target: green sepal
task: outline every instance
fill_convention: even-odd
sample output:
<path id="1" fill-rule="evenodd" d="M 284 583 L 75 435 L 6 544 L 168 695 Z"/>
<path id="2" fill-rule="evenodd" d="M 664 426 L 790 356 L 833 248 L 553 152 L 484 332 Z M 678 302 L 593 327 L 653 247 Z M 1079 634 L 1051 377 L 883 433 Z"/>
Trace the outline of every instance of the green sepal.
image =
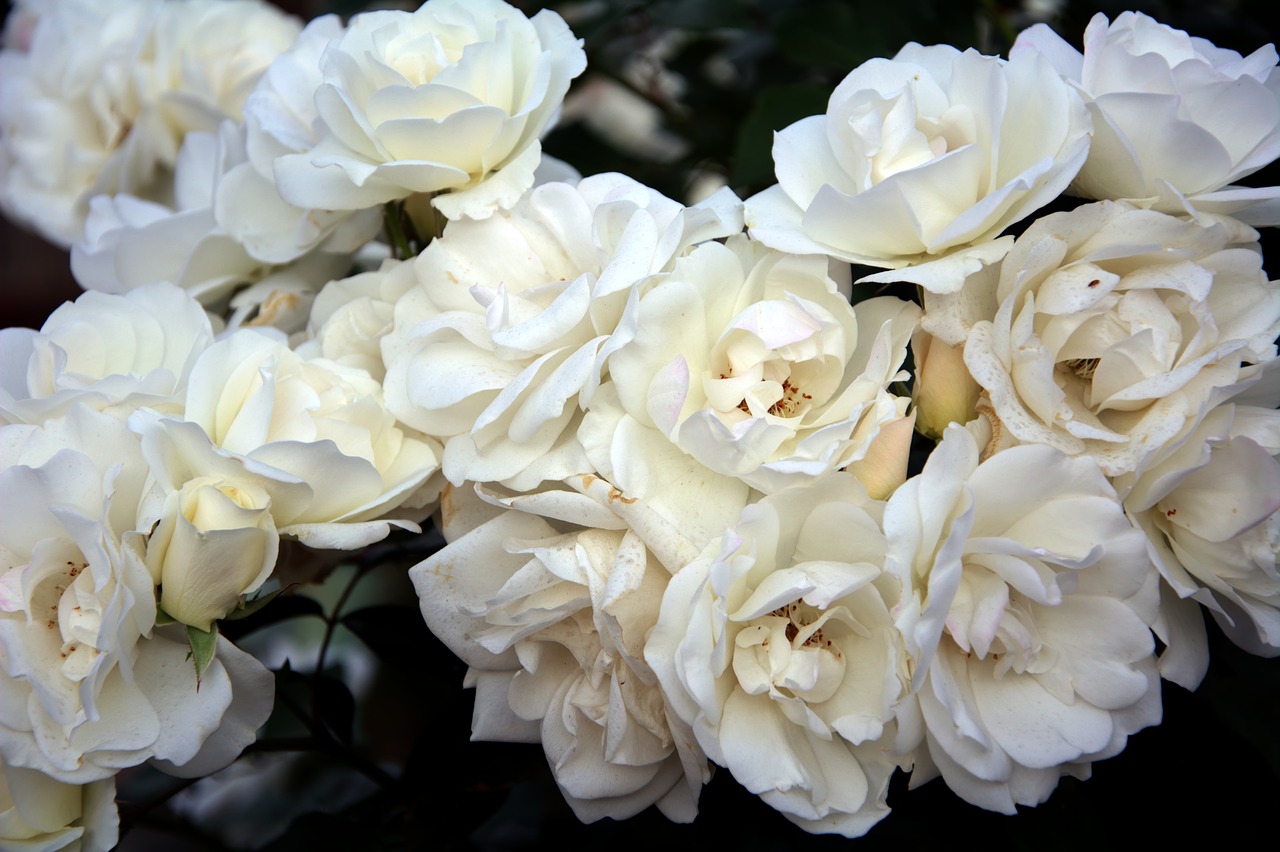
<path id="1" fill-rule="evenodd" d="M 251 600 L 245 601 L 225 616 L 221 620 L 236 620 L 246 618 L 253 615 L 285 591 L 284 587 L 259 596 Z"/>
<path id="2" fill-rule="evenodd" d="M 201 676 L 212 661 L 215 655 L 218 635 L 216 625 L 209 631 L 204 631 L 192 626 L 188 625 L 186 629 L 188 641 L 190 648 L 189 657 L 193 662 L 195 668 L 198 691 Z"/>

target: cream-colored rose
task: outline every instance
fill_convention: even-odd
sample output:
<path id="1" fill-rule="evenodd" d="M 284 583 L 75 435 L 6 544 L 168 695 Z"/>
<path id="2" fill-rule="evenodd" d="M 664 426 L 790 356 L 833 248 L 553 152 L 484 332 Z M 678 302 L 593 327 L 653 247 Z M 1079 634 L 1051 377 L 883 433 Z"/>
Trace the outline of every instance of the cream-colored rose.
<path id="1" fill-rule="evenodd" d="M 1010 239 L 997 239 L 1002 231 L 1062 194 L 1088 153 L 1090 124 L 1083 102 L 1043 58 L 1030 53 L 1007 61 L 943 45 L 925 47 L 911 42 L 892 59 L 872 59 L 850 73 L 832 93 L 826 114 L 804 119 L 776 133 L 773 151 L 778 184 L 748 200 L 746 219 L 752 236 L 773 248 L 794 253 L 821 253 L 856 263 L 894 270 L 863 280 L 912 281 L 938 293 L 957 289 L 965 276 L 1004 255 Z"/>
<path id="2" fill-rule="evenodd" d="M 138 289 L 124 296 L 89 292 L 53 311 L 38 333 L 23 329 L 0 329 L 0 420 L 37 423 L 61 413 L 72 403 L 82 403 L 98 409 L 116 411 L 123 419 L 134 407 L 145 405 L 166 411 L 179 411 L 187 377 L 197 355 L 212 343 L 213 335 L 208 316 L 192 298 L 172 285 L 161 283 Z"/>
<path id="3" fill-rule="evenodd" d="M 145 515 L 153 521 L 167 514 L 155 496 L 181 490 L 186 482 L 204 476 L 256 482 L 271 498 L 271 515 L 280 534 L 296 536 L 311 546 L 344 549 L 359 547 L 387 536 L 391 525 L 413 528 L 428 493 L 419 490 L 438 469 L 438 446 L 400 427 L 382 404 L 381 386 L 364 371 L 321 360 L 308 361 L 289 349 L 277 336 L 242 329 L 208 348 L 192 369 L 182 421 L 136 413 L 130 423 L 142 436 L 156 480 Z M 384 517 L 399 508 L 402 514 L 395 520 Z"/>
<path id="4" fill-rule="evenodd" d="M 8 765 L 0 757 L 0 848 L 17 852 L 55 852 L 60 849 L 69 852 L 108 852 L 117 845 L 119 820 L 115 804 L 115 779 L 111 778 L 82 785 L 61 783 L 39 772 Z"/>
<path id="5" fill-rule="evenodd" d="M 1161 637 L 1170 649 L 1160 658 L 1163 676 L 1193 690 L 1203 677 L 1210 657 L 1197 605 L 1180 614 L 1177 601 L 1193 601 L 1209 612 L 1233 642 L 1255 654 L 1271 657 L 1280 655 L 1280 414 L 1273 394 L 1260 407 L 1232 402 L 1209 409 L 1188 423 L 1180 435 L 1145 460 L 1141 468 L 1116 482 L 1126 491 L 1125 506 L 1136 526 L 1148 535 L 1148 547 L 1172 597 L 1166 596 Z"/>
<path id="6" fill-rule="evenodd" d="M 902 582 L 902 596 L 892 610 L 911 657 L 913 695 L 899 710 L 900 750 L 914 749 L 913 786 L 940 774 L 951 789 L 971 804 L 1006 813 L 1046 800 L 1064 774 L 1087 778 L 1091 762 L 1119 753 L 1130 734 L 1160 720 L 1160 693 L 1151 630 L 1157 603 L 1157 577 L 1147 559 L 1142 537 L 1129 523 L 1111 486 L 1090 457 L 1070 458 L 1046 446 L 1014 446 L 979 464 L 978 445 L 964 427 L 950 426 L 920 473 L 894 492 L 884 512 L 888 571 Z"/>
<path id="7" fill-rule="evenodd" d="M 137 526 L 148 467 L 135 436 L 121 420 L 75 405 L 65 415 L 39 426 L 0 426 L 0 690 L 6 712 L 0 715 L 0 750 L 6 765 L 37 770 L 65 783 L 80 784 L 109 778 L 122 768 L 150 760 L 163 761 L 169 770 L 206 774 L 228 764 L 255 737 L 273 702 L 271 675 L 260 664 L 222 639 L 198 686 L 182 630 L 156 627 L 155 586 L 144 559 L 146 526 Z"/>
<path id="8" fill-rule="evenodd" d="M 333 38 L 320 59 L 322 82 L 314 89 L 319 141 L 306 152 L 281 156 L 274 163 L 281 196 L 298 207 L 343 210 L 367 208 L 417 193 L 445 193 L 432 202 L 448 217 L 486 217 L 499 207 L 508 210 L 530 186 L 542 152 L 539 138 L 553 118 L 571 82 L 585 67 L 585 53 L 561 17 L 547 9 L 529 19 L 502 0 L 429 0 L 415 11 L 375 11 L 354 16 L 345 32 Z"/>
<path id="9" fill-rule="evenodd" d="M 1073 185 L 1075 192 L 1092 199 L 1115 199 L 1177 215 L 1191 209 L 1203 213 L 1229 213 L 1255 226 L 1280 224 L 1280 187 L 1228 186 L 1270 164 L 1280 153 L 1280 77 L 1275 46 L 1267 44 L 1246 57 L 1158 22 L 1139 12 L 1122 12 L 1110 25 L 1105 15 L 1096 14 L 1085 31 L 1083 55 L 1042 23 L 1019 34 L 1010 54 L 1041 53 L 1085 95 L 1095 129 L 1090 154 Z"/>
<path id="10" fill-rule="evenodd" d="M 852 476 L 831 475 L 806 488 L 793 489 L 744 508 L 738 521 L 672 578 L 664 593 L 660 616 L 645 645 L 645 661 L 652 667 L 672 708 L 697 736 L 698 743 L 713 761 L 728 768 L 742 785 L 807 831 L 860 836 L 887 814 L 887 785 L 900 757 L 892 752 L 895 711 L 909 680 L 906 653 L 888 609 L 899 596 L 898 583 L 884 572 L 885 538 L 880 519 L 885 504 L 870 500 Z"/>
<path id="11" fill-rule="evenodd" d="M 312 305 L 308 322 L 308 340 L 294 347 L 297 352 L 307 358 L 321 357 L 347 366 L 363 369 L 378 381 L 383 381 L 386 371 L 381 350 L 381 340 L 394 328 L 394 310 L 396 302 L 418 283 L 413 262 L 388 259 L 376 270 L 329 282 L 317 295 Z"/>
<path id="12" fill-rule="evenodd" d="M 862 458 L 881 424 L 903 417 L 908 400 L 890 394 L 887 387 L 897 379 L 919 311 L 913 304 L 891 297 L 871 298 L 851 308 L 846 293 L 829 275 L 828 259 L 817 255 L 797 256 L 771 251 L 744 236 L 697 247 L 667 275 L 635 293 L 617 330 L 603 348 L 611 381 L 627 414 L 641 425 L 656 430 L 711 470 L 768 492 L 811 481 Z"/>
<path id="13" fill-rule="evenodd" d="M 1236 229 L 1225 224 L 1204 225 L 1116 202 L 1100 202 L 1042 218 L 1021 235 L 1003 264 L 999 277 L 979 276 L 965 286 L 993 286 L 995 315 L 973 323 L 964 348 L 965 365 L 986 391 L 1002 428 L 1024 443 L 1044 443 L 1070 454 L 1094 455 L 1110 477 L 1134 470 L 1143 456 L 1170 440 L 1216 391 L 1244 380 L 1243 366 L 1276 358 L 1275 338 L 1280 331 L 1280 286 L 1266 279 L 1258 246 L 1236 242 Z"/>
<path id="14" fill-rule="evenodd" d="M 208 3 L 201 0 L 110 0 L 94 3 L 64 0 L 43 4 L 25 52 L 6 48 L 0 59 L 0 206 L 64 248 L 80 238 L 90 196 L 123 192 L 155 201 L 172 194 L 171 170 L 186 132 L 215 130 L 223 118 L 239 119 L 243 101 L 262 70 L 297 37 L 300 24 L 267 3 L 248 0 Z"/>
<path id="15" fill-rule="evenodd" d="M 85 288 L 119 294 L 156 281 L 172 282 L 191 293 L 203 306 L 220 315 L 229 313 L 228 325 L 272 325 L 290 333 L 304 328 L 313 295 L 326 282 L 346 272 L 351 256 L 342 252 L 298 251 L 286 256 L 287 263 L 278 264 L 260 259 L 219 224 L 214 207 L 222 200 L 231 206 L 221 216 L 234 218 L 240 211 L 262 215 L 266 202 L 258 198 L 225 199 L 224 177 L 246 165 L 244 126 L 225 121 L 215 133 L 193 132 L 185 136 L 174 167 L 174 199 L 162 204 L 123 194 L 93 197 L 83 236 L 72 248 L 71 267 L 78 283 Z M 305 213 L 294 209 L 266 213 L 276 219 Z"/>
<path id="16" fill-rule="evenodd" d="M 253 481 L 231 481 L 202 476 L 184 483 L 180 491 L 171 494 L 163 517 L 148 539 L 146 561 L 155 582 L 161 586 L 160 607 L 176 620 L 208 632 L 213 622 L 227 615 L 248 594 L 260 587 L 274 569 L 280 540 L 270 510 L 270 498 L 266 491 Z"/>
<path id="17" fill-rule="evenodd" d="M 419 284 L 396 301 L 394 331 L 382 338 L 387 405 L 402 422 L 445 441 L 444 473 L 453 483 L 503 481 L 516 488 L 531 488 L 544 479 L 558 480 L 589 470 L 574 439 L 574 423 L 600 381 L 603 348 L 617 328 L 631 291 L 651 276 L 667 271 L 693 245 L 741 231 L 741 204 L 728 190 L 688 208 L 623 175 L 608 173 L 587 178 L 574 185 L 554 181 L 535 188 L 511 210 L 480 220 L 456 219 L 413 263 Z"/>
<path id="18" fill-rule="evenodd" d="M 576 476 L 564 485 L 512 497 L 486 491 L 451 489 L 441 501 L 448 547 L 409 570 L 429 629 L 470 666 L 465 684 L 477 690 L 471 737 L 481 740 L 540 742 L 565 799 L 582 821 L 629 817 L 654 804 L 673 821 L 692 822 L 702 785 L 709 779 L 709 769 L 688 728 L 675 715 L 643 654 L 670 572 L 696 553 L 696 547 L 672 538 L 644 504 L 622 494 L 598 477 Z"/>

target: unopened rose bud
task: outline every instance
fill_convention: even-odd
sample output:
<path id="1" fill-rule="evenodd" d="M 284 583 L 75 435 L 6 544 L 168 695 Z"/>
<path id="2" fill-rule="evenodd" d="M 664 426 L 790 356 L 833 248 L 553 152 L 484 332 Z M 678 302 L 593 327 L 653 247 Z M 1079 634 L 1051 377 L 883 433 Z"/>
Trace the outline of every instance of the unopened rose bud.
<path id="1" fill-rule="evenodd" d="M 912 338 L 912 350 L 915 360 L 915 382 L 913 396 L 916 408 L 916 428 L 924 435 L 939 441 L 950 422 L 964 424 L 975 417 L 976 405 L 981 388 L 972 377 L 964 363 L 962 346 L 948 346 L 922 330 L 917 329 Z"/>
<path id="2" fill-rule="evenodd" d="M 239 604 L 242 596 L 258 589 L 271 573 L 278 555 L 279 537 L 270 510 L 270 498 L 264 490 L 252 482 L 203 477 L 186 482 L 180 491 L 170 495 L 164 516 L 150 538 L 147 551 L 147 563 L 154 580 L 161 585 L 161 608 L 180 622 L 208 631 L 214 621 L 223 617 Z"/>
<path id="3" fill-rule="evenodd" d="M 864 458 L 849 465 L 846 470 L 856 476 L 873 499 L 886 500 L 906 480 L 910 448 L 916 416 L 916 410 L 904 417 L 882 424 L 876 436 L 870 445 Z"/>

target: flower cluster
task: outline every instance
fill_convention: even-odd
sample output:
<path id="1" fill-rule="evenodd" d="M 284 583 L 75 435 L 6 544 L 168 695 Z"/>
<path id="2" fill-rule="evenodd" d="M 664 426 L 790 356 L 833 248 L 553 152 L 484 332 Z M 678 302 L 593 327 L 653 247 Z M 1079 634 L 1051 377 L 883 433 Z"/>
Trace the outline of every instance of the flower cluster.
<path id="1" fill-rule="evenodd" d="M 115 841 L 114 775 L 145 760 L 183 776 L 204 776 L 234 761 L 272 711 L 272 673 L 218 628 L 281 587 L 282 544 L 353 552 L 432 519 L 446 544 L 408 570 L 426 626 L 464 662 L 475 699 L 473 738 L 540 743 L 563 797 L 581 821 L 627 818 L 652 805 L 674 821 L 692 821 L 714 764 L 806 831 L 861 836 L 887 814 L 890 777 L 909 770 L 913 787 L 937 776 L 962 799 L 992 811 L 1037 804 L 1161 718 L 1161 678 L 1195 688 L 1209 662 L 1202 606 L 1243 649 L 1280 656 L 1280 286 L 1265 275 L 1256 227 L 1280 222 L 1277 189 L 1232 185 L 1280 156 L 1280 71 L 1270 45 L 1245 58 L 1132 13 L 1090 23 L 1081 54 L 1042 25 L 1023 32 L 1007 58 L 918 43 L 854 69 L 833 91 L 827 110 L 775 133 L 776 184 L 743 201 L 727 188 L 685 205 L 621 173 L 582 176 L 542 154 L 542 141 L 587 59 L 581 42 L 551 10 L 529 18 L 500 0 L 428 0 L 419 8 L 295 22 L 254 1 L 60 2 L 15 11 L 0 56 L 0 200 L 6 212 L 65 246 L 85 295 L 53 312 L 40 330 L 0 331 L 0 832 L 50 848 L 108 849 Z"/>

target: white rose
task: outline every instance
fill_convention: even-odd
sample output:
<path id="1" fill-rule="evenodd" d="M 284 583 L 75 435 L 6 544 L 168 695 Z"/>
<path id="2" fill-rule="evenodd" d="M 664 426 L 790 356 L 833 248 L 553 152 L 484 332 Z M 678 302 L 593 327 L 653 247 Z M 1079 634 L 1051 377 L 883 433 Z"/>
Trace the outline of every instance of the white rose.
<path id="1" fill-rule="evenodd" d="M 1197 602 L 1210 612 L 1229 638 L 1246 650 L 1272 658 L 1280 652 L 1280 411 L 1235 403 L 1220 405 L 1189 421 L 1183 432 L 1139 468 L 1116 483 L 1127 490 L 1124 504 L 1135 525 L 1147 534 L 1151 555 L 1167 585 L 1178 598 Z M 1161 636 L 1174 654 L 1161 655 L 1161 674 L 1192 690 L 1198 685 L 1208 664 L 1208 650 L 1199 614 L 1193 608 L 1184 621 L 1171 600 L 1166 602 L 1165 631 Z"/>
<path id="2" fill-rule="evenodd" d="M 214 621 L 224 617 L 241 602 L 243 596 L 258 589 L 274 569 L 280 541 L 270 510 L 270 495 L 252 480 L 225 480 L 212 477 L 200 477 L 183 483 L 181 489 L 170 495 L 161 520 L 149 536 L 145 559 L 155 582 L 161 587 L 160 607 L 176 620 L 209 632 Z"/>
<path id="3" fill-rule="evenodd" d="M 893 60 L 873 59 L 851 72 L 833 92 L 825 115 L 806 118 L 775 134 L 773 154 L 779 183 L 747 201 L 747 224 L 753 237 L 774 248 L 795 253 L 822 253 L 851 262 L 895 270 L 865 280 L 912 281 L 934 291 L 956 290 L 964 276 L 1004 255 L 1010 240 L 996 240 L 1000 232 L 1062 194 L 1088 153 L 1090 122 L 1080 96 L 1062 81 L 1044 59 L 1029 53 L 1006 61 L 942 45 L 926 47 L 908 43 Z"/>
<path id="4" fill-rule="evenodd" d="M 531 488 L 544 479 L 558 480 L 590 470 L 575 443 L 573 423 L 600 380 L 601 347 L 618 326 L 630 291 L 651 275 L 667 270 L 691 245 L 741 231 L 741 204 L 728 190 L 688 209 L 627 177 L 603 173 L 576 184 L 550 183 L 537 187 L 510 211 L 481 220 L 455 219 L 413 264 L 420 284 L 396 301 L 394 331 L 382 339 L 388 405 L 400 420 L 427 434 L 445 439 L 444 472 L 450 481 L 505 481 L 517 488 Z"/>
<path id="5" fill-rule="evenodd" d="M 239 120 L 242 103 L 261 71 L 296 38 L 300 25 L 270 5 L 248 0 L 208 3 L 197 0 L 109 0 L 100 4 L 65 0 L 40 11 L 27 52 L 5 50 L 0 58 L 0 143 L 10 164 L 0 178 L 0 205 L 64 248 L 80 237 L 89 198 L 95 194 L 123 192 L 154 199 L 168 196 L 169 170 L 185 133 L 196 130 L 213 131 L 224 117 Z"/>
<path id="6" fill-rule="evenodd" d="M 1110 26 L 1105 15 L 1096 14 L 1085 31 L 1083 55 L 1042 23 L 1020 33 L 1011 54 L 1041 53 L 1085 95 L 1096 128 L 1089 157 L 1072 187 L 1083 196 L 1096 199 L 1116 199 L 1178 215 L 1188 210 L 1232 214 L 1255 226 L 1280 224 L 1280 187 L 1251 188 L 1230 185 L 1271 163 L 1280 153 L 1280 78 L 1275 47 L 1267 44 L 1246 57 L 1159 23 L 1141 12 L 1122 12 Z"/>
<path id="7" fill-rule="evenodd" d="M 888 394 L 888 384 L 906 377 L 899 373 L 919 311 L 913 304 L 889 296 L 860 302 L 856 311 L 828 272 L 827 257 L 785 255 L 740 237 L 696 247 L 670 274 L 634 293 L 617 331 L 604 347 L 610 377 L 626 412 L 640 424 L 657 430 L 706 467 L 767 492 L 810 481 L 862 458 L 881 424 L 903 417 L 908 400 Z"/>
<path id="8" fill-rule="evenodd" d="M 232 308 L 229 324 L 273 325 L 291 333 L 304 327 L 313 294 L 327 281 L 344 274 L 350 265 L 350 255 L 317 251 L 292 258 L 286 266 L 260 260 L 218 224 L 213 207 L 222 194 L 223 179 L 236 168 L 246 165 L 244 126 L 226 122 L 215 133 L 193 132 L 186 135 L 175 164 L 173 207 L 124 194 L 92 198 L 83 236 L 72 248 L 71 267 L 78 283 L 87 289 L 119 293 L 156 281 L 169 281 L 190 292 L 203 305 L 219 313 Z M 265 203 L 248 199 L 236 209 Z"/>
<path id="9" fill-rule="evenodd" d="M 61 783 L 39 772 L 8 765 L 0 757 L 0 847 L 11 850 L 40 850 L 46 852 L 65 849 L 71 852 L 108 852 L 117 845 L 119 820 L 115 804 L 115 780 L 111 778 L 82 785 Z"/>
<path id="10" fill-rule="evenodd" d="M 1047 443 L 1069 454 L 1093 454 L 1109 477 L 1133 470 L 1144 455 L 1171 439 L 1217 389 L 1230 387 L 1247 376 L 1244 365 L 1276 358 L 1275 338 L 1280 331 L 1280 288 L 1266 280 L 1257 246 L 1234 244 L 1232 229 L 1220 224 L 1205 226 L 1116 202 L 1100 202 L 1042 218 L 1019 237 L 997 277 L 984 276 L 969 283 L 976 287 L 994 286 L 995 302 L 974 297 L 977 302 L 999 305 L 993 318 L 974 322 L 964 349 L 965 366 L 987 393 L 1004 430 L 1023 442 Z"/>
<path id="11" fill-rule="evenodd" d="M 255 736 L 274 700 L 270 674 L 260 664 L 222 639 L 198 686 L 182 632 L 156 628 L 155 585 L 144 561 L 145 535 L 135 525 L 148 468 L 136 437 L 117 419 L 76 405 L 66 416 L 37 427 L 18 425 L 0 427 L 0 695 L 0 750 L 7 765 L 36 769 L 62 782 L 79 784 L 108 778 L 120 769 L 152 759 L 166 762 L 172 771 L 212 772 L 232 761 Z"/>
<path id="12" fill-rule="evenodd" d="M 913 696 L 900 710 L 900 749 L 916 748 L 913 786 L 940 774 L 951 789 L 971 804 L 1006 813 L 1046 800 L 1064 774 L 1087 778 L 1091 762 L 1119 753 L 1130 734 L 1160 720 L 1160 692 L 1150 628 L 1157 606 L 1157 576 L 1148 562 L 1142 535 L 1129 524 L 1111 486 L 1090 457 L 1072 459 L 1047 446 L 1019 446 L 1000 452 L 979 466 L 977 443 L 963 427 L 951 425 L 919 475 L 907 481 L 888 501 L 883 523 L 888 540 L 887 569 L 902 582 L 903 595 L 893 612 L 912 658 Z"/>
<path id="13" fill-rule="evenodd" d="M 284 202 L 276 188 L 273 164 L 276 158 L 310 149 L 317 141 L 314 128 L 317 114 L 312 94 L 322 83 L 320 63 L 325 46 L 342 33 L 342 23 L 336 16 L 326 15 L 307 23 L 294 46 L 279 56 L 267 69 L 244 104 L 247 158 L 229 165 L 215 189 L 214 214 L 219 227 L 238 242 L 251 257 L 274 264 L 288 263 L 313 250 L 349 255 L 376 235 L 382 226 L 382 212 L 378 208 L 362 211 L 305 209 Z"/>
<path id="14" fill-rule="evenodd" d="M 657 553 L 671 549 L 662 524 L 632 498 L 624 502 L 615 489 L 596 477 L 573 477 L 573 490 L 555 488 L 512 498 L 486 494 L 487 506 L 462 489 L 449 489 L 441 503 L 450 545 L 409 571 L 428 627 L 470 666 L 465 684 L 477 689 L 472 728 L 473 740 L 541 742 L 561 791 L 580 820 L 629 817 L 654 804 L 673 821 L 692 822 L 701 787 L 709 778 L 708 766 L 686 726 L 673 714 L 643 653 L 645 637 L 654 625 L 670 569 Z M 686 543 L 681 551 L 691 557 L 697 550 Z"/>
<path id="15" fill-rule="evenodd" d="M 142 404 L 167 410 L 180 410 L 186 379 L 197 356 L 214 341 L 208 316 L 186 293 L 166 283 L 142 287 L 123 296 L 89 292 L 53 311 L 38 333 L 23 329 L 0 329 L 0 419 L 36 423 L 63 412 L 73 401 L 104 410 L 119 408 L 127 412 Z"/>
<path id="16" fill-rule="evenodd" d="M 889 778 L 898 763 L 891 751 L 894 712 L 908 681 L 907 657 L 888 608 L 898 596 L 898 583 L 884 572 L 885 540 L 879 520 L 884 504 L 870 500 L 852 476 L 833 476 L 746 507 L 737 523 L 672 578 L 663 595 L 661 613 L 645 647 L 645 655 L 675 712 L 691 727 L 709 758 L 730 770 L 738 782 L 807 831 L 860 836 L 887 814 L 886 797 Z"/>
<path id="17" fill-rule="evenodd" d="M 132 426 L 146 437 L 145 447 L 164 495 L 182 489 L 186 482 L 202 476 L 253 480 L 271 496 L 271 514 L 281 534 L 297 536 L 310 546 L 349 549 L 385 538 L 392 525 L 417 529 L 413 520 L 387 520 L 383 516 L 407 503 L 415 509 L 421 506 L 420 489 L 438 468 L 437 448 L 400 428 L 382 403 L 380 386 L 365 372 L 329 362 L 304 360 L 276 338 L 244 329 L 216 343 L 201 356 L 191 373 L 182 422 L 135 414 Z M 147 516 L 153 521 L 166 512 L 150 502 Z M 420 514 L 405 507 L 406 516 Z"/>
<path id="18" fill-rule="evenodd" d="M 489 216 L 495 207 L 509 208 L 531 184 L 541 153 L 539 138 L 552 119 L 573 79 L 585 68 L 585 53 L 562 19 L 548 9 L 530 19 L 500 0 L 429 0 L 415 12 L 379 11 L 355 15 L 345 33 L 333 40 L 321 58 L 322 83 L 314 92 L 321 138 L 311 150 L 278 158 L 274 169 L 283 198 L 298 206 L 337 210 L 365 208 L 418 193 L 448 192 L 433 202 L 448 218 Z"/>
<path id="19" fill-rule="evenodd" d="M 386 259 L 377 270 L 362 273 L 326 284 L 313 301 L 308 321 L 308 339 L 294 348 L 308 359 L 318 357 L 367 371 L 375 380 L 382 381 L 386 373 L 381 350 L 381 339 L 393 331 L 396 302 L 418 283 L 413 262 Z"/>

